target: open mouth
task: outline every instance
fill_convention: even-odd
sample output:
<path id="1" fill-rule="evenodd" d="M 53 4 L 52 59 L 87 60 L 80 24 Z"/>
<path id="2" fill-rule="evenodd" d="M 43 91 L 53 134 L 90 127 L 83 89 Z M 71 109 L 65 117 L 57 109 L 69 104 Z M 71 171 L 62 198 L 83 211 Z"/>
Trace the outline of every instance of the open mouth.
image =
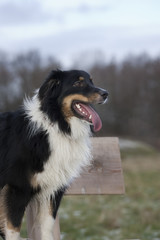
<path id="1" fill-rule="evenodd" d="M 76 116 L 88 122 L 92 125 L 93 125 L 93 129 L 95 133 L 96 132 L 100 130 L 102 126 L 102 124 L 101 120 L 99 116 L 93 108 L 88 104 L 76 101 L 75 100 L 72 104 L 72 107 L 76 113 Z"/>

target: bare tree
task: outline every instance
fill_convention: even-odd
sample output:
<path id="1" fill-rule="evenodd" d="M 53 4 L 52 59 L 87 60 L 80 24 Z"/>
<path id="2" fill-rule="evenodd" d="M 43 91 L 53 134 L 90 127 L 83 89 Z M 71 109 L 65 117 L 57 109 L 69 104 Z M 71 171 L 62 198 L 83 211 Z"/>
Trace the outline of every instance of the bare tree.
<path id="1" fill-rule="evenodd" d="M 100 114 L 103 120 L 103 129 L 98 135 L 114 135 L 138 138 L 153 143 L 159 142 L 156 140 L 160 138 L 160 113 L 159 109 L 160 97 L 160 59 L 159 57 L 152 59 L 147 54 L 143 54 L 139 56 L 129 56 L 123 61 L 120 64 L 113 60 L 106 64 L 98 61 L 94 61 L 94 65 L 89 68 L 89 71 L 93 77 L 95 84 L 107 89 L 109 92 L 109 103 L 96 109 Z M 15 110 L 22 102 L 22 100 L 25 95 L 32 95 L 33 91 L 38 88 L 52 69 L 61 68 L 61 64 L 54 59 L 50 57 L 44 60 L 37 51 L 30 51 L 29 53 L 16 55 L 12 60 L 8 58 L 6 54 L 0 51 L 0 111 Z"/>

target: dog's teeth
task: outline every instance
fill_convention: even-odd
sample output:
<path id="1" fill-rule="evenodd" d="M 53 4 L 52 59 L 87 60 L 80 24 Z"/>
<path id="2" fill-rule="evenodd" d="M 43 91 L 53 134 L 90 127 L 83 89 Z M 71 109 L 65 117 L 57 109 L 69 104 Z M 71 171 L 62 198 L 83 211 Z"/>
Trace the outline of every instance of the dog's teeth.
<path id="1" fill-rule="evenodd" d="M 79 110 L 81 112 L 85 115 L 87 115 L 87 113 L 83 111 L 83 110 L 79 104 L 76 104 L 76 106 Z"/>
<path id="2" fill-rule="evenodd" d="M 77 108 L 80 109 L 80 105 L 78 104 L 76 104 Z"/>
<path id="3" fill-rule="evenodd" d="M 92 119 L 92 115 L 90 115 L 89 117 L 90 121 Z"/>

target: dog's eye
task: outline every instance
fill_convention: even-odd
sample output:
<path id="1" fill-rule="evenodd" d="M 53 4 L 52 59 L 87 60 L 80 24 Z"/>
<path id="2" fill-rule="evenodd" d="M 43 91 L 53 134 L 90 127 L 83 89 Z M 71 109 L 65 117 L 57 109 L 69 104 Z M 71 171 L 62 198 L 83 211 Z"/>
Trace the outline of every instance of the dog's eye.
<path id="1" fill-rule="evenodd" d="M 74 82 L 73 87 L 83 87 L 84 85 L 84 81 L 79 80 L 79 81 Z"/>

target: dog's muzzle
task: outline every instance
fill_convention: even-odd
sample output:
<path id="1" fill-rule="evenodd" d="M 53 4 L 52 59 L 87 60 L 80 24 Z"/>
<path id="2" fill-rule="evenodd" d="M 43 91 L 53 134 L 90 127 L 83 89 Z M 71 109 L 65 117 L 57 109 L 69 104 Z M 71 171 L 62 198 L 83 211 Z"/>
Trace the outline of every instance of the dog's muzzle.
<path id="1" fill-rule="evenodd" d="M 98 104 L 102 104 L 106 103 L 108 99 L 108 95 L 109 95 L 107 91 L 101 88 L 96 88 L 96 93 L 99 95 L 96 102 Z"/>

